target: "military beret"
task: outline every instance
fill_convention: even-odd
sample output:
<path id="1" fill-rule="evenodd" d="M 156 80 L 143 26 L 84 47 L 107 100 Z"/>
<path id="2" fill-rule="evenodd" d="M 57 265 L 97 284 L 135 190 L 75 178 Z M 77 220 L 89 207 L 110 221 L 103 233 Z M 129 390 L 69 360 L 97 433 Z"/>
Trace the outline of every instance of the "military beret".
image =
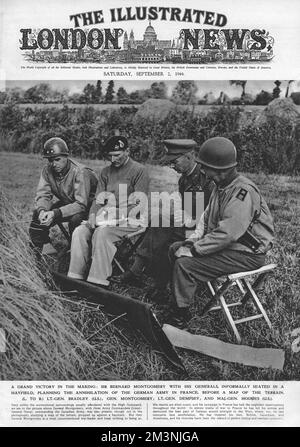
<path id="1" fill-rule="evenodd" d="M 128 147 L 128 141 L 126 137 L 122 136 L 113 136 L 109 138 L 108 139 L 105 143 L 104 148 L 105 152 L 107 153 L 115 151 L 125 151 Z"/>
<path id="2" fill-rule="evenodd" d="M 166 158 L 168 160 L 174 159 L 181 156 L 182 155 L 191 151 L 197 146 L 197 144 L 194 140 L 190 139 L 167 139 L 169 140 L 164 140 L 163 142 L 167 149 Z"/>

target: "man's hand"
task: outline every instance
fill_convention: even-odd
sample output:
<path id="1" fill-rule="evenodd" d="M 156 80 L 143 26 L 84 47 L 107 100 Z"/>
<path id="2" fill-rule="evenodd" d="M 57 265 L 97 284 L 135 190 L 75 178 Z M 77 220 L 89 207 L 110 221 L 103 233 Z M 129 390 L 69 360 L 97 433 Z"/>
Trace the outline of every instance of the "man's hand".
<path id="1" fill-rule="evenodd" d="M 42 218 L 40 218 L 40 216 L 43 211 L 42 210 L 39 216 L 40 221 L 42 225 L 49 226 L 51 225 L 54 219 L 54 211 L 46 211 L 42 216 Z"/>
<path id="2" fill-rule="evenodd" d="M 175 255 L 177 258 L 185 256 L 188 257 L 193 257 L 192 253 L 191 252 L 189 247 L 185 246 L 180 246 L 175 253 Z"/>
<path id="3" fill-rule="evenodd" d="M 45 214 L 46 214 L 46 211 L 45 210 L 41 210 L 39 214 L 38 218 L 41 224 L 43 223 Z"/>

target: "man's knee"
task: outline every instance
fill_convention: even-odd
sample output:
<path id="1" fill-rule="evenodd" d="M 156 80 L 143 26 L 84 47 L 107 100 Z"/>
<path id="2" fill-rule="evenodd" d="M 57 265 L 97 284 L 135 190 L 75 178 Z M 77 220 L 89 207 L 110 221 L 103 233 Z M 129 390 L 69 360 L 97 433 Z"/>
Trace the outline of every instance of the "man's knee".
<path id="1" fill-rule="evenodd" d="M 75 229 L 72 236 L 72 242 L 74 243 L 76 242 L 89 241 L 91 237 L 91 230 L 85 225 L 80 225 L 75 228 Z"/>
<path id="2" fill-rule="evenodd" d="M 77 213 L 70 218 L 69 223 L 69 229 L 70 233 L 74 233 L 73 232 L 81 223 L 86 217 L 86 214 L 84 213 Z"/>
<path id="3" fill-rule="evenodd" d="M 194 262 L 194 258 L 188 257 L 179 257 L 181 258 L 176 258 L 174 265 L 174 272 L 177 272 L 176 275 L 180 272 L 188 275 L 192 274 L 193 270 L 195 267 Z"/>

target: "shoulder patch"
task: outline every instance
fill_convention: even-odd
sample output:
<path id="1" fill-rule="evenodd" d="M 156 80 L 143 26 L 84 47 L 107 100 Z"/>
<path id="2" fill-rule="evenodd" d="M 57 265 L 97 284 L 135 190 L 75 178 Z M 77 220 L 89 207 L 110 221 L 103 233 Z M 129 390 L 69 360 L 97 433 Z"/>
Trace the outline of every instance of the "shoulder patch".
<path id="1" fill-rule="evenodd" d="M 241 188 L 236 196 L 236 198 L 237 198 L 242 201 L 244 201 L 245 198 L 248 192 L 246 189 L 242 188 Z"/>

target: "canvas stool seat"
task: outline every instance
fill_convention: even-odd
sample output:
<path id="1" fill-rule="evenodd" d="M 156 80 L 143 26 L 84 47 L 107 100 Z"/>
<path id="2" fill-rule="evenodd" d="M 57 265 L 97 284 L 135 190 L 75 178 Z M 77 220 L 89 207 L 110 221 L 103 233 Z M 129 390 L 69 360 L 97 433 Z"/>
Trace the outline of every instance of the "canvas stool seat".
<path id="1" fill-rule="evenodd" d="M 276 267 L 276 264 L 268 264 L 256 270 L 236 273 L 221 277 L 213 281 L 208 281 L 207 284 L 211 297 L 210 301 L 206 305 L 201 313 L 204 315 L 208 312 L 217 311 L 221 310 L 233 331 L 238 343 L 242 341 L 237 325 L 262 318 L 264 319 L 270 329 L 272 329 L 272 325 L 262 304 L 257 294 L 259 286 L 261 286 L 267 275 L 273 272 Z M 249 300 L 253 304 L 258 313 L 242 318 L 234 319 L 229 309 L 233 307 L 244 306 Z M 226 302 L 224 295 L 232 286 L 237 286 L 238 290 L 241 295 L 240 299 L 238 301 L 231 303 Z M 251 285 L 250 280 L 252 277 L 256 277 Z"/>

